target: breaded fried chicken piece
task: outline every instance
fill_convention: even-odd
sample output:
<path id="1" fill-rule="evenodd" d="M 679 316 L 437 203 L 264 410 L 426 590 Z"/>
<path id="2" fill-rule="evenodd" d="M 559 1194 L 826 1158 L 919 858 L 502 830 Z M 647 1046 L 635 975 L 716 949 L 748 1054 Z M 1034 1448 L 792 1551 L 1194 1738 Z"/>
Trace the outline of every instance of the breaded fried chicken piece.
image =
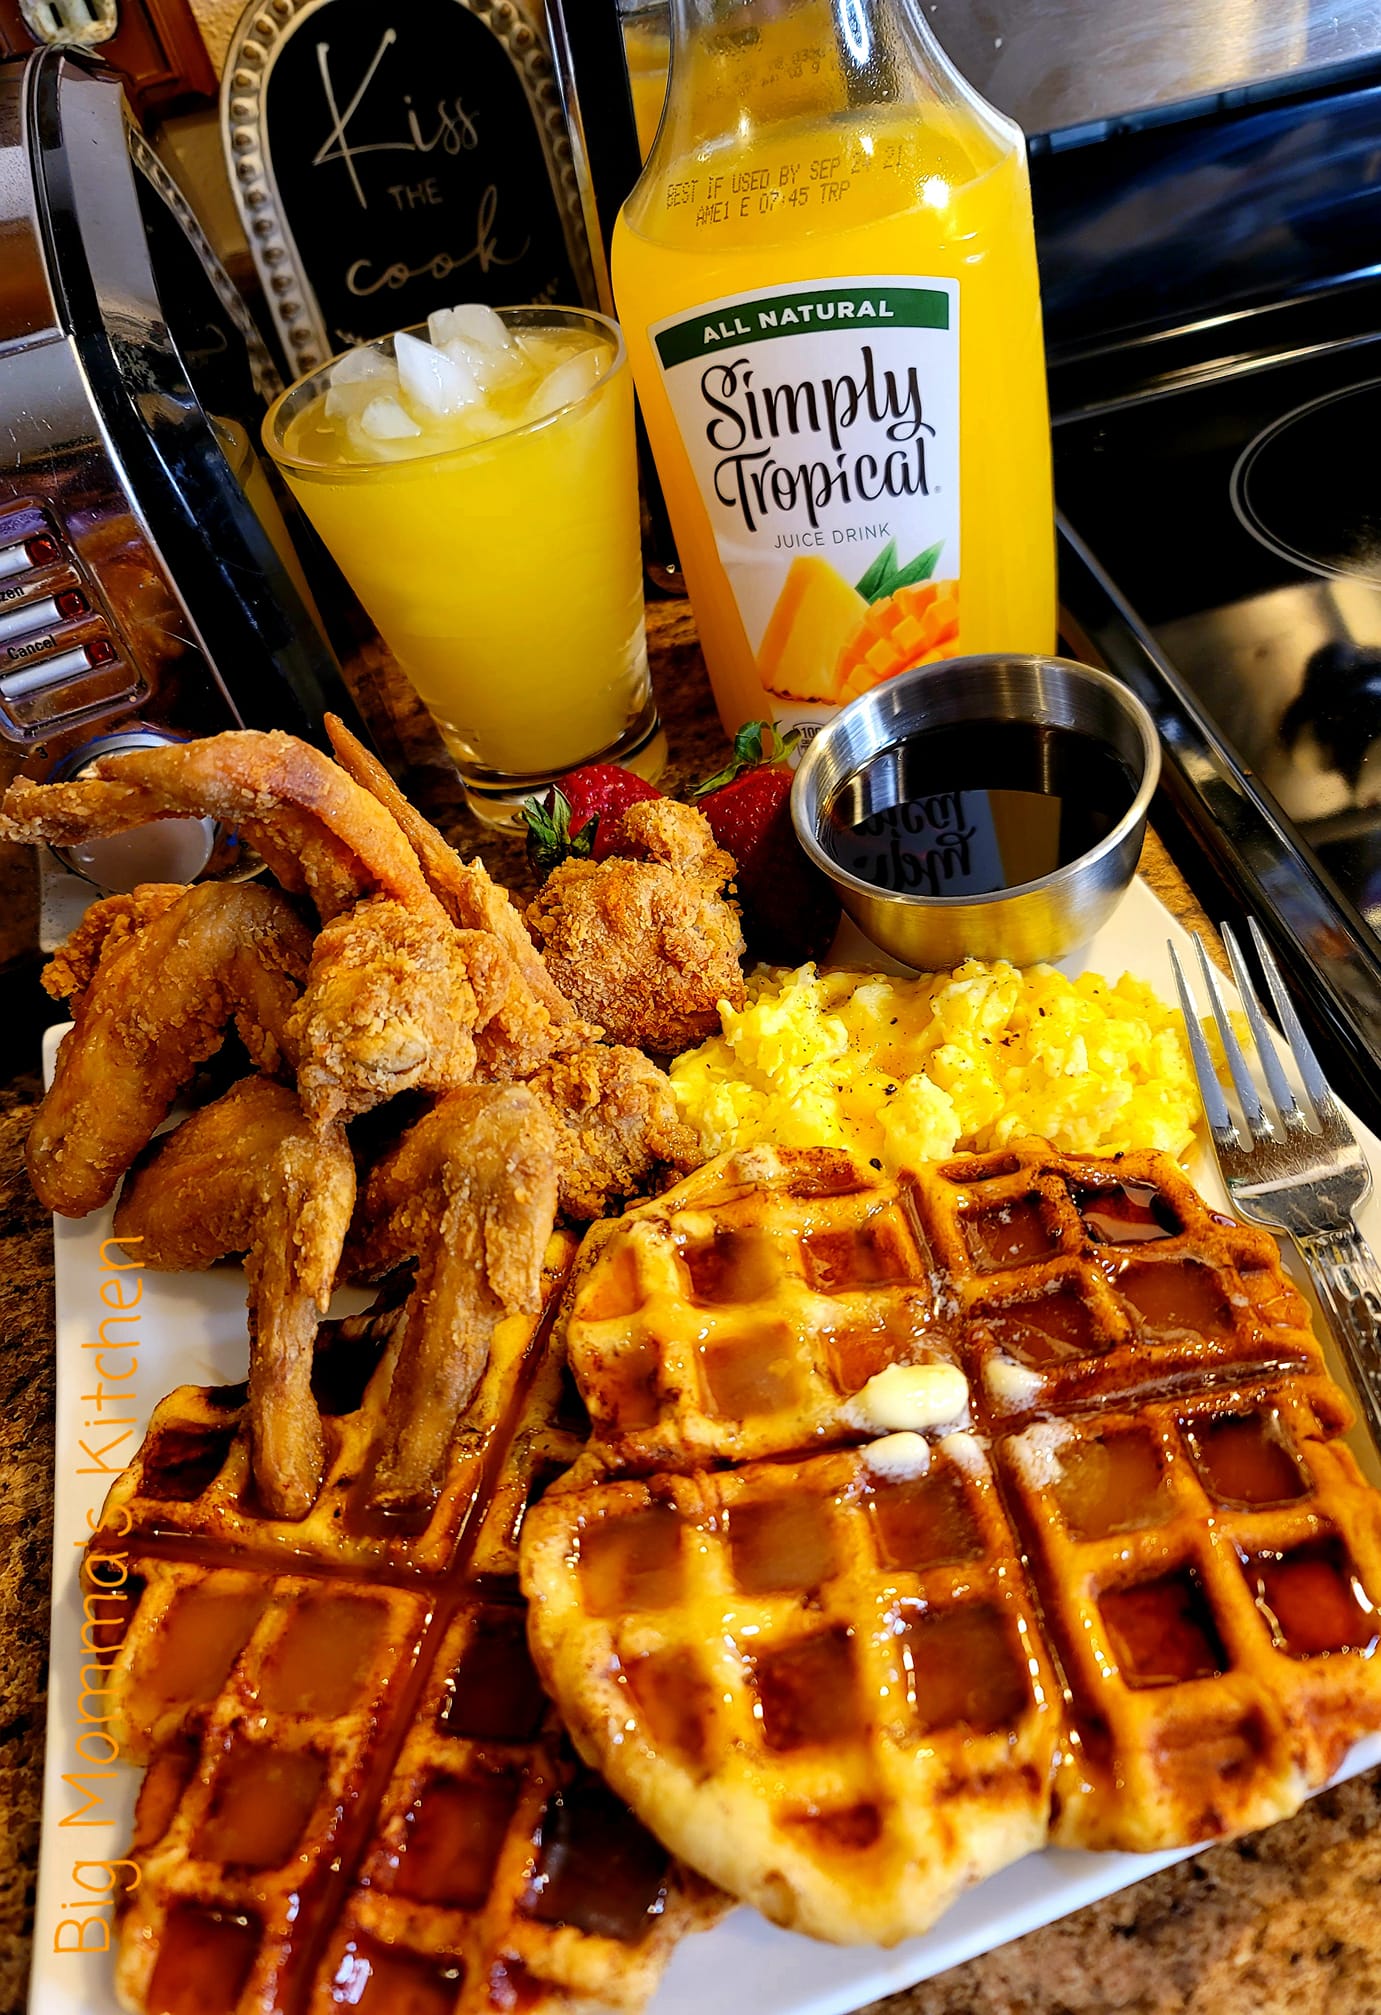
<path id="1" fill-rule="evenodd" d="M 455 933 L 464 939 L 482 938 L 497 954 L 492 971 L 492 985 L 481 1005 L 483 1013 L 476 1029 L 476 1081 L 495 1082 L 526 1079 L 552 1055 L 598 1037 L 599 1030 L 575 1019 L 567 1003 L 561 1017 L 553 1016 L 544 999 L 533 990 L 521 964 L 511 956 L 506 938 L 485 929 Z M 513 919 L 523 928 L 515 910 Z"/>
<path id="2" fill-rule="evenodd" d="M 71 845 L 166 818 L 210 816 L 241 832 L 288 891 L 309 893 L 325 921 L 368 894 L 383 893 L 424 909 L 439 908 L 408 842 L 387 810 L 323 752 L 282 731 L 236 730 L 189 742 L 128 750 L 101 758 L 76 779 L 41 785 L 19 776 L 9 785 L 0 808 L 0 838 Z"/>
<path id="3" fill-rule="evenodd" d="M 54 999 L 68 1001 L 73 1015 L 79 1013 L 83 997 L 96 972 L 100 959 L 175 904 L 187 892 L 184 884 L 145 883 L 126 893 L 115 894 L 94 901 L 63 945 L 52 955 L 40 978 L 45 991 Z"/>
<path id="4" fill-rule="evenodd" d="M 612 1205 L 641 1191 L 655 1171 L 665 1168 L 687 1173 L 704 1159 L 695 1132 L 679 1119 L 670 1079 L 638 1049 L 595 1044 L 554 1059 L 527 1082 L 558 1126 L 558 1177 L 560 1210 L 569 1218 L 588 1222 L 605 1215 Z"/>
<path id="5" fill-rule="evenodd" d="M 290 1023 L 298 1054 L 298 1087 L 305 1111 L 317 1126 L 355 1117 L 405 1090 L 444 1092 L 471 1082 L 478 1069 L 491 1078 L 525 1075 L 548 1058 L 556 1036 L 546 1007 L 536 1001 L 503 944 L 489 932 L 456 930 L 442 914 L 420 914 L 408 905 L 384 899 L 362 904 L 322 928 L 313 948 L 307 987 Z"/>
<path id="6" fill-rule="evenodd" d="M 494 958 L 487 941 L 468 945 L 447 921 L 420 916 L 405 904 L 386 900 L 361 904 L 323 927 L 313 947 L 307 987 L 289 1025 L 298 1052 L 298 1090 L 305 1113 L 317 1128 L 358 1116 L 398 1093 L 418 1087 L 440 1092 L 470 1082 L 475 1066 L 474 1030 L 480 1011 L 476 988 L 487 989 L 487 968 Z"/>
<path id="7" fill-rule="evenodd" d="M 337 716 L 327 714 L 324 721 L 338 762 L 361 787 L 369 792 L 392 816 L 414 850 L 426 881 L 454 923 L 462 929 L 487 930 L 500 938 L 517 963 L 530 988 L 558 1024 L 572 1021 L 575 1012 L 547 973 L 540 956 L 523 927 L 521 918 L 507 892 L 492 881 L 481 860 L 465 861 L 409 801 L 384 768 Z"/>
<path id="8" fill-rule="evenodd" d="M 622 815 L 623 838 L 619 853 L 635 859 L 661 862 L 718 893 L 731 883 L 737 868 L 731 856 L 718 846 L 708 821 L 697 808 L 669 798 L 662 797 L 635 802 Z"/>
<path id="9" fill-rule="evenodd" d="M 418 1258 L 416 1283 L 406 1305 L 371 1498 L 379 1508 L 400 1509 L 424 1504 L 434 1493 L 455 1427 L 485 1371 L 494 1329 L 507 1313 L 535 1313 L 541 1306 L 543 1256 L 554 1225 L 557 1204 L 556 1129 L 537 1097 L 523 1085 L 473 1086 L 444 1096 L 372 1170 L 365 1190 L 351 1272 L 375 1279 L 409 1256 Z"/>
<path id="10" fill-rule="evenodd" d="M 735 870 L 731 857 L 716 846 L 707 822 L 695 808 L 661 798 L 633 804 L 622 816 L 627 852 L 601 861 L 568 860 L 554 870 L 525 916 L 553 979 L 582 1016 L 602 1026 L 609 1040 L 668 1056 L 695 1044 L 719 1028 L 718 1002 L 743 1005 L 744 987 L 739 961 L 745 948 L 737 911 L 723 892 Z"/>
<path id="11" fill-rule="evenodd" d="M 295 1520 L 304 1517 L 318 1494 L 323 1460 L 323 1430 L 310 1385 L 317 1324 L 326 1312 L 355 1199 L 355 1169 L 342 1129 L 311 1129 L 292 1089 L 264 1078 L 249 1078 L 194 1114 L 162 1141 L 121 1195 L 114 1233 L 143 1264 L 159 1270 L 201 1270 L 228 1254 L 245 1252 L 250 1328 L 249 1400 L 254 1474 L 269 1514 Z"/>
<path id="12" fill-rule="evenodd" d="M 61 978 L 84 982 L 74 1005 L 74 1026 L 59 1047 L 54 1079 L 34 1119 L 27 1146 L 28 1170 L 39 1198 L 49 1209 L 79 1217 L 109 1201 L 121 1176 L 164 1119 L 179 1089 L 220 1046 L 232 1018 L 257 1067 L 275 1073 L 293 1062 L 286 1024 L 307 973 L 312 938 L 285 895 L 253 884 L 206 883 L 182 890 L 165 906 L 150 900 L 140 923 L 137 905 L 105 913 L 110 927 L 90 967 L 100 925 L 94 925 L 59 969 Z"/>

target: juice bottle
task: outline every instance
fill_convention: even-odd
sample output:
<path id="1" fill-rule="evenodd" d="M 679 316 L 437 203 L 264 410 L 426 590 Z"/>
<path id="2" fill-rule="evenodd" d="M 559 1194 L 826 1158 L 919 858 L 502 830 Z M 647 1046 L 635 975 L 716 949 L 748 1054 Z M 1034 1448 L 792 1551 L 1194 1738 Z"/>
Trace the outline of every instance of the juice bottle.
<path id="1" fill-rule="evenodd" d="M 943 56 L 911 0 L 672 0 L 672 65 L 666 111 L 653 150 L 617 224 L 612 260 L 616 301 L 721 716 L 728 730 L 768 712 L 809 732 L 839 706 L 906 667 L 979 651 L 1048 652 L 1055 642 L 1055 573 L 1048 414 L 1030 195 L 1020 131 L 976 96 Z"/>
<path id="2" fill-rule="evenodd" d="M 664 0 L 620 0 L 619 7 L 624 51 L 640 156 L 646 161 L 659 124 L 666 93 L 670 51 L 669 26 Z"/>

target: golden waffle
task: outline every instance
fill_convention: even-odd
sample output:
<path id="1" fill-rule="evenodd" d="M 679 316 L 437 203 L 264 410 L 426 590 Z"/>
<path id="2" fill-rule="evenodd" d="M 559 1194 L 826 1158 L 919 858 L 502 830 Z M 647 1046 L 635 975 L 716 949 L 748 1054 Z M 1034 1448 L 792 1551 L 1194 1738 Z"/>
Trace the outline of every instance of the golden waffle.
<path id="1" fill-rule="evenodd" d="M 320 1962 L 307 2008 L 315 2015 L 346 2005 L 393 2015 L 398 2006 L 437 2011 L 546 2007 L 640 2009 L 657 1983 L 673 1941 L 695 1924 L 699 1900 L 678 1880 L 667 1855 L 604 1784 L 573 1757 L 527 1656 L 522 1605 L 464 1604 L 451 1619 L 374 1819 L 373 1834 Z M 362 1980 L 376 1999 L 356 1997 Z M 458 1997 L 458 1975 L 471 1984 Z"/>
<path id="2" fill-rule="evenodd" d="M 641 2006 L 680 1934 L 716 1916 L 723 1902 L 680 1868 L 572 1753 L 529 1660 L 516 1573 L 516 1541 L 528 1499 L 578 1452 L 586 1422 L 542 1321 L 501 1324 L 487 1377 L 452 1450 L 447 1480 L 433 1514 L 409 1527 L 369 1519 L 359 1485 L 386 1395 L 388 1322 L 341 1325 L 319 1354 L 317 1389 L 327 1403 L 332 1455 L 319 1502 L 299 1527 L 265 1518 L 249 1484 L 243 1390 L 178 1391 L 158 1408 L 138 1457 L 112 1492 L 84 1563 L 90 1644 L 100 1661 L 104 1722 L 129 1758 L 147 1763 L 130 1853 L 140 1876 L 125 1902 L 115 1980 L 123 2006 L 138 2010 L 313 2015 L 345 2007 L 373 2015 L 473 2015 L 519 2007 L 549 2015 Z M 548 1253 L 548 1300 L 563 1280 L 574 1242 L 558 1236 Z"/>
<path id="3" fill-rule="evenodd" d="M 559 1329 L 602 1445 L 589 1450 L 525 1520 L 521 1561 L 535 1660 L 581 1751 L 671 1850 L 778 1921 L 833 1939 L 889 1942 L 928 1928 L 962 1887 L 1044 1841 L 1137 1849 L 1188 1843 L 1282 1817 L 1334 1769 L 1354 1737 L 1381 1724 L 1381 1670 L 1374 1603 L 1381 1598 L 1381 1502 L 1338 1437 L 1351 1418 L 1270 1239 L 1210 1213 L 1173 1163 L 1153 1153 L 1084 1160 L 1028 1143 L 883 1184 L 844 1154 L 759 1151 L 725 1158 L 601 1232 L 576 1268 Z M 968 1425 L 834 1446 L 888 1337 L 901 1358 L 954 1357 L 968 1377 Z M 742 1389 L 773 1401 L 745 1411 L 740 1458 L 707 1355 L 737 1336 L 751 1366 L 772 1338 L 771 1380 L 746 1372 Z M 713 1300 L 696 1293 L 698 1251 L 733 1259 Z M 798 1282 L 821 1279 L 821 1241 L 838 1297 L 803 1296 Z M 630 1423 L 624 1404 L 631 1364 L 646 1423 Z M 774 1265 L 736 1264 L 768 1239 Z M 838 1339 L 871 1337 L 856 1359 Z M 823 1298 L 839 1315 L 810 1327 Z M 673 1457 L 649 1474 L 652 1446 Z"/>
<path id="4" fill-rule="evenodd" d="M 863 1451 L 839 1450 L 793 1462 L 757 1462 L 714 1474 L 622 1480 L 548 1497 L 523 1547 L 539 1664 L 560 1693 L 574 1740 L 586 1755 L 599 1757 L 654 1830 L 692 1863 L 778 1921 L 840 1940 L 891 1942 L 937 1914 L 963 1886 L 1044 1842 L 1059 1720 L 1058 1691 L 1044 1654 L 1029 1591 L 982 1451 L 969 1435 L 940 1441 L 925 1476 L 896 1479 L 874 1473 Z M 932 1648 L 942 1668 L 978 1656 L 960 1680 L 932 1667 Z M 579 1569 L 562 1571 L 557 1551 L 578 1551 Z M 943 1537 L 924 1532 L 932 1507 Z"/>
<path id="5" fill-rule="evenodd" d="M 903 1196 L 846 1155 L 830 1150 L 751 1149 L 711 1163 L 653 1202 L 593 1226 L 584 1240 L 568 1292 L 564 1329 L 571 1369 L 594 1426 L 593 1458 L 621 1472 L 765 1455 L 858 1436 L 847 1403 L 868 1377 L 888 1364 L 954 1356 L 954 1337 L 937 1312 L 928 1259 Z"/>
<path id="6" fill-rule="evenodd" d="M 485 1373 L 450 1447 L 444 1481 L 434 1507 L 417 1517 L 375 1511 L 371 1506 L 371 1451 L 380 1447 L 391 1363 L 372 1376 L 388 1353 L 393 1323 L 388 1313 L 376 1324 L 361 1320 L 339 1326 L 318 1354 L 312 1383 L 327 1439 L 323 1485 L 310 1512 L 298 1523 L 272 1517 L 261 1507 L 253 1481 L 247 1435 L 241 1431 L 245 1388 L 179 1388 L 157 1404 L 144 1444 L 105 1500 L 101 1527 L 112 1537 L 132 1529 L 172 1546 L 181 1541 L 282 1567 L 303 1562 L 338 1568 L 434 1575 L 448 1570 L 477 1504 L 491 1486 L 495 1452 L 513 1430 L 507 1416 L 533 1342 L 533 1323 L 524 1316 L 509 1317 L 497 1324 Z M 567 1276 L 575 1244 L 569 1234 L 557 1233 L 545 1256 L 543 1294 L 548 1305 Z"/>
<path id="7" fill-rule="evenodd" d="M 1104 1403 L 1110 1397 L 1230 1382 L 1249 1372 L 1322 1372 L 1325 1364 L 1303 1300 L 1283 1273 L 1271 1235 L 1210 1211 L 1172 1158 L 1152 1152 L 1125 1153 L 1108 1160 L 1058 1155 L 1040 1143 L 924 1168 L 906 1185 L 960 1328 L 964 1361 L 987 1418 L 998 1420 Z"/>
<path id="8" fill-rule="evenodd" d="M 1338 1767 L 1355 1736 L 1381 1722 L 1381 1679 L 1369 1654 L 1377 1632 L 1368 1589 L 1381 1593 L 1378 1503 L 1345 1446 L 1327 1438 L 1348 1420 L 1335 1387 L 1278 1381 L 1119 1411 L 1047 1421 L 998 1443 L 1004 1489 L 1016 1523 L 1029 1540 L 1048 1638 L 1067 1685 L 1068 1731 L 1055 1793 L 1054 1838 L 1063 1845 L 1152 1850 L 1262 1826 L 1287 1813 Z"/>

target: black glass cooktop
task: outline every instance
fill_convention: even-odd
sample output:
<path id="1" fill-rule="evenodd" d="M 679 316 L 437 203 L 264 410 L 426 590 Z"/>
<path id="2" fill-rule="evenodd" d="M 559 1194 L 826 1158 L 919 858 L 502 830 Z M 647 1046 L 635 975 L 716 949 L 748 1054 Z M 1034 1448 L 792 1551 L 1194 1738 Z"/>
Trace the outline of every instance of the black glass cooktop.
<path id="1" fill-rule="evenodd" d="M 1225 362 L 1180 382 L 1056 422 L 1056 488 L 1060 506 L 1234 748 L 1245 770 L 1257 776 L 1375 932 L 1381 935 L 1381 335 L 1275 357 Z"/>

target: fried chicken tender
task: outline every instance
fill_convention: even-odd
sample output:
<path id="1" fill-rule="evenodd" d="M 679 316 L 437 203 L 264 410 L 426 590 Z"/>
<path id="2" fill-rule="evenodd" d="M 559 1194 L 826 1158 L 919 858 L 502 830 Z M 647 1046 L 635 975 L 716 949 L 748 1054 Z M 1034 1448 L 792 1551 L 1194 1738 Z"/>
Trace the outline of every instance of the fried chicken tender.
<path id="1" fill-rule="evenodd" d="M 250 884 L 205 883 L 181 891 L 168 903 L 117 898 L 95 905 L 54 975 L 53 985 L 78 982 L 73 1028 L 60 1045 L 53 1082 L 35 1116 L 26 1148 L 30 1178 L 46 1208 L 77 1217 L 108 1202 L 120 1178 L 163 1120 L 180 1088 L 220 1046 L 232 1018 L 258 1069 L 274 1074 L 294 1062 L 286 1024 L 308 970 L 312 939 L 285 895 Z"/>
<path id="2" fill-rule="evenodd" d="M 16 777 L 0 805 L 0 839 L 72 845 L 165 818 L 207 815 L 242 833 L 288 892 L 309 894 L 326 921 L 368 894 L 383 893 L 423 909 L 438 907 L 411 847 L 389 812 L 325 754 L 287 733 L 238 730 L 185 743 L 129 750 L 102 758 L 77 779 L 47 785 Z"/>
<path id="3" fill-rule="evenodd" d="M 537 1096 L 523 1085 L 472 1086 L 446 1095 L 375 1165 L 366 1184 L 351 1271 L 374 1279 L 406 1258 L 417 1257 L 417 1276 L 405 1313 L 370 1497 L 379 1509 L 405 1509 L 425 1504 L 434 1495 L 453 1432 L 484 1372 L 495 1327 L 505 1315 L 540 1309 L 542 1259 L 554 1225 L 557 1203 L 557 1131 Z"/>
<path id="4" fill-rule="evenodd" d="M 384 768 L 337 716 L 327 714 L 324 720 L 337 762 L 392 815 L 414 850 L 425 879 L 453 922 L 462 929 L 490 931 L 506 945 L 536 998 L 544 1004 L 557 1024 L 573 1021 L 575 1011 L 551 979 L 507 891 L 496 885 L 479 859 L 466 862 L 408 800 Z"/>
<path id="5" fill-rule="evenodd" d="M 568 860 L 554 870 L 525 916 L 553 979 L 581 1015 L 602 1026 L 610 1041 L 668 1056 L 699 1042 L 719 1028 L 718 1002 L 743 1005 L 744 985 L 739 961 L 745 948 L 737 911 L 723 893 L 735 870 L 732 858 L 715 845 L 707 820 L 693 808 L 664 798 L 636 803 L 623 814 L 626 853 L 600 861 Z"/>
<path id="6" fill-rule="evenodd" d="M 558 1127 L 558 1182 L 560 1211 L 568 1218 L 589 1222 L 606 1214 L 613 1204 L 640 1192 L 661 1167 L 687 1173 L 704 1159 L 696 1134 L 680 1118 L 669 1078 L 638 1049 L 594 1044 L 552 1060 L 527 1082 Z"/>
<path id="7" fill-rule="evenodd" d="M 313 947 L 307 988 L 291 1020 L 289 1033 L 298 1053 L 298 1089 L 306 1112 L 317 1126 L 355 1117 L 406 1089 L 444 1092 L 468 1083 L 477 1075 L 506 1078 L 530 1073 L 551 1054 L 555 1033 L 551 1015 L 534 997 L 503 943 L 489 932 L 457 930 L 443 914 L 420 914 L 403 903 L 382 899 L 364 903 L 323 927 Z"/>
<path id="8" fill-rule="evenodd" d="M 116 1212 L 115 1233 L 146 1266 L 161 1270 L 200 1270 L 232 1252 L 246 1254 L 250 1341 L 249 1398 L 253 1468 L 260 1495 L 271 1516 L 297 1520 L 310 1510 L 320 1486 L 324 1449 L 321 1419 L 310 1388 L 317 1325 L 327 1309 L 356 1195 L 355 1167 L 342 1128 L 312 1129 L 291 1088 L 258 1076 L 243 1081 L 167 1135 L 128 1184 Z"/>

